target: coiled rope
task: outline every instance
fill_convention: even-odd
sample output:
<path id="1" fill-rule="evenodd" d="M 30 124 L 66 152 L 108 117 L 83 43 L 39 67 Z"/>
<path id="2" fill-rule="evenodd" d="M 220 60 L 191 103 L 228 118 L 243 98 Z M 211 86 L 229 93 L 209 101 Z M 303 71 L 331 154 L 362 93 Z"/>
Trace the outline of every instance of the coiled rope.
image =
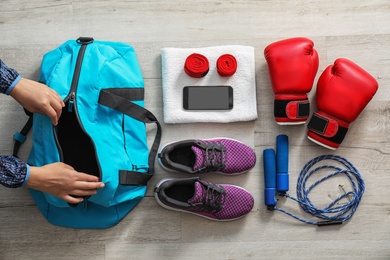
<path id="1" fill-rule="evenodd" d="M 297 183 L 297 199 L 288 194 L 284 194 L 285 197 L 293 200 L 299 203 L 300 207 L 306 212 L 313 216 L 325 220 L 317 222 L 304 219 L 297 216 L 283 209 L 276 207 L 274 209 L 282 212 L 296 219 L 305 223 L 321 226 L 323 225 L 340 224 L 348 220 L 356 211 L 363 195 L 365 188 L 365 183 L 357 169 L 345 158 L 335 155 L 322 155 L 311 160 L 305 165 L 300 173 Z M 338 185 L 343 189 L 344 193 L 335 199 L 327 206 L 323 208 L 317 208 L 312 202 L 309 197 L 309 193 L 319 184 L 337 175 L 346 175 L 352 184 L 352 190 L 347 192 L 344 189 L 342 185 Z M 318 172 L 318 171 L 325 169 L 332 171 L 329 174 L 319 179 L 309 186 L 307 188 L 307 183 L 308 179 Z M 328 165 L 314 166 L 318 163 L 325 160 L 329 160 L 339 162 L 338 166 L 334 165 Z M 341 204 L 338 202 L 341 200 L 347 196 L 349 202 Z"/>

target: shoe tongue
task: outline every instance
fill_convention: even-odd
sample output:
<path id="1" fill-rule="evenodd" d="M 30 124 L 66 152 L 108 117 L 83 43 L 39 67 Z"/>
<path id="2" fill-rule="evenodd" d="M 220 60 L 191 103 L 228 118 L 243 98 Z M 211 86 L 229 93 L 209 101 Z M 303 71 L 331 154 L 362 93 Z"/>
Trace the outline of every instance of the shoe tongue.
<path id="1" fill-rule="evenodd" d="M 204 163 L 204 156 L 202 151 L 203 151 L 202 149 L 196 146 L 192 146 L 192 150 L 195 154 L 195 162 L 193 168 L 194 171 L 196 171 L 200 169 Z"/>
<path id="2" fill-rule="evenodd" d="M 194 185 L 195 185 L 195 190 L 194 195 L 189 201 L 188 199 L 188 203 L 193 204 L 198 203 L 202 203 L 204 195 L 204 189 L 202 185 L 199 181 L 196 181 Z"/>

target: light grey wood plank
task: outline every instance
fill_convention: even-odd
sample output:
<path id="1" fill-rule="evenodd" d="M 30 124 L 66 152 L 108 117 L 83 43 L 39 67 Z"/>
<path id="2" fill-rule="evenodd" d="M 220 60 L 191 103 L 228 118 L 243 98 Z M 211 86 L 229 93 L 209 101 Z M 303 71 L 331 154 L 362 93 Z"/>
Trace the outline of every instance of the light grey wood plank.
<path id="1" fill-rule="evenodd" d="M 107 246 L 106 259 L 122 259 L 123 255 L 132 255 L 139 259 L 224 259 L 334 259 L 335 255 L 339 259 L 387 259 L 389 251 L 387 243 L 377 243 L 370 241 L 355 240 L 353 241 L 347 240 L 340 243 L 335 243 L 331 241 L 299 241 L 289 240 L 275 241 L 271 239 L 267 241 L 259 241 L 243 242 L 239 241 L 225 242 L 218 241 L 210 242 L 196 241 L 196 243 L 166 244 L 129 245 L 121 243 L 117 244 L 110 244 Z"/>
<path id="2" fill-rule="evenodd" d="M 53 244 L 45 242 L 39 243 L 34 242 L 32 243 L 26 243 L 14 242 L 5 244 L 4 243 L 0 249 L 2 259 L 39 260 L 61 259 L 62 260 L 85 259 L 85 260 L 92 259 L 100 260 L 105 259 L 105 250 L 104 245 L 94 244 L 83 244 L 82 246 L 76 241 L 70 243 L 63 243 Z M 54 237 L 51 239 L 55 239 Z"/>
<path id="3" fill-rule="evenodd" d="M 72 243 L 76 241 L 81 244 L 98 244 L 103 245 L 108 241 L 157 241 L 166 242 L 179 241 L 181 237 L 180 214 L 159 207 L 153 198 L 148 197 L 141 201 L 139 205 L 132 211 L 117 225 L 109 229 L 75 229 L 56 226 L 48 222 L 41 214 L 36 206 L 10 206 L 0 207 L 0 219 L 7 219 L 7 225 L 2 226 L 2 231 L 0 235 L 0 245 L 13 242 L 24 243 L 33 243 L 39 241 L 45 241 L 50 244 Z M 23 222 L 28 218 L 28 223 Z"/>
<path id="4" fill-rule="evenodd" d="M 272 35 L 279 35 L 284 37 L 300 35 L 342 35 L 385 34 L 390 32 L 387 25 L 390 18 L 388 3 L 384 0 L 371 1 L 333 2 L 304 1 L 300 2 L 288 1 L 240 1 L 222 2 L 199 1 L 195 4 L 191 1 L 172 2 L 167 0 L 163 1 L 118 1 L 114 4 L 104 1 L 68 1 L 52 2 L 46 0 L 38 3 L 28 3 L 16 1 L 2 1 L 1 26 L 9 37 L 5 38 L 3 44 L 8 44 L 29 42 L 33 44 L 56 43 L 57 39 L 65 40 L 75 33 L 89 34 L 101 38 L 110 38 L 122 41 L 139 41 L 143 42 L 160 41 L 186 41 L 194 36 L 201 40 L 213 38 L 236 39 L 238 34 L 241 38 L 262 37 Z M 32 38 L 24 34 L 16 34 L 12 33 L 28 24 L 31 31 L 38 32 L 38 37 Z M 102 17 L 111 17 L 103 23 L 99 23 Z"/>

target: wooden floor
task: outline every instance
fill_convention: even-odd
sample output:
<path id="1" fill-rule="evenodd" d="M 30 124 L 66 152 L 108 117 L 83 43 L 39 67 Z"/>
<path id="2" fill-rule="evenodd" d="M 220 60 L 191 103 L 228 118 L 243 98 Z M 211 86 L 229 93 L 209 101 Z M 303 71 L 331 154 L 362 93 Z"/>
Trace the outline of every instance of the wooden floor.
<path id="1" fill-rule="evenodd" d="M 225 124 L 199 124 L 163 125 L 162 144 L 182 139 L 224 136 L 237 139 L 253 147 L 257 155 L 257 166 L 247 174 L 231 177 L 208 174 L 202 177 L 208 181 L 238 185 L 250 191 L 255 199 L 255 206 L 248 216 L 233 222 L 221 223 L 167 210 L 159 206 L 152 195 L 153 187 L 162 177 L 188 177 L 184 174 L 167 173 L 157 166 L 157 172 L 150 183 L 146 197 L 118 226 L 103 230 L 77 230 L 53 226 L 44 219 L 26 190 L 0 187 L 0 259 L 242 259 L 390 259 L 390 4 L 388 0 L 300 1 L 245 1 L 131 0 L 127 1 L 47 0 L 0 0 L 0 58 L 27 78 L 37 79 L 42 55 L 67 40 L 92 35 L 95 39 L 127 42 L 135 47 L 144 76 L 146 88 L 146 106 L 163 122 L 162 100 L 161 51 L 163 47 L 201 47 L 234 44 L 248 45 L 255 47 L 258 120 L 250 122 Z M 275 40 L 303 35 L 313 40 L 321 58 L 318 75 L 338 57 L 349 58 L 363 67 L 376 78 L 380 86 L 376 95 L 353 125 L 339 150 L 333 152 L 310 142 L 306 137 L 306 126 L 277 126 L 273 118 L 273 95 L 263 54 L 264 47 Z M 294 197 L 297 178 L 304 164 L 316 156 L 330 153 L 340 155 L 351 161 L 360 172 L 366 183 L 366 190 L 358 209 L 350 221 L 339 226 L 319 227 L 303 224 L 280 212 L 269 212 L 264 205 L 262 152 L 265 148 L 274 147 L 277 134 L 288 134 L 290 142 L 290 194 Z M 12 154 L 12 135 L 21 128 L 26 119 L 22 108 L 9 97 L 0 94 L 0 154 Z M 317 202 L 324 205 L 343 193 L 338 185 L 346 180 L 335 179 L 322 186 L 314 195 Z M 302 217 L 310 218 L 294 203 L 282 198 L 277 205 Z M 22 149 L 22 158 L 26 160 L 31 144 L 30 139 Z M 309 95 L 315 110 L 315 86 Z M 153 139 L 154 129 L 150 128 L 148 134 L 149 140 Z"/>

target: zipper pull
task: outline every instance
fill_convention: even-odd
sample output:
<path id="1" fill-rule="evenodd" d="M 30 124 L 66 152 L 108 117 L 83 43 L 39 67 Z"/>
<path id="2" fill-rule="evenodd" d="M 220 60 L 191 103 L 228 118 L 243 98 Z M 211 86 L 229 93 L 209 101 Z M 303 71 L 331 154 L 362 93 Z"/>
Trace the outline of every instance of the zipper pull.
<path id="1" fill-rule="evenodd" d="M 68 105 L 68 112 L 72 112 L 73 111 L 75 96 L 75 92 L 72 92 L 70 96 L 70 97 Z"/>

